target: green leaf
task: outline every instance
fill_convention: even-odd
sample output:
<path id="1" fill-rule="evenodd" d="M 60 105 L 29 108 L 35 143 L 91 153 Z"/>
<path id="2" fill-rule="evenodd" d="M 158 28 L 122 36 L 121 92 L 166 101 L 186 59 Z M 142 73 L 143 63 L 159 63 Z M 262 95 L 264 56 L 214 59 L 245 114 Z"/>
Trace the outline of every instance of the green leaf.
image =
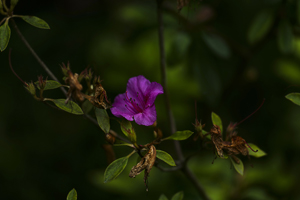
<path id="1" fill-rule="evenodd" d="M 33 16 L 17 16 L 20 17 L 25 21 L 33 26 L 38 27 L 36 28 L 46 29 L 50 29 L 49 25 L 43 20 L 37 17 Z"/>
<path id="2" fill-rule="evenodd" d="M 159 200 L 168 200 L 168 198 L 163 194 L 161 194 L 159 198 Z"/>
<path id="3" fill-rule="evenodd" d="M 163 161 L 169 165 L 172 166 L 176 166 L 175 162 L 174 161 L 174 160 L 171 155 L 170 156 L 167 152 L 160 150 L 156 150 L 156 157 Z"/>
<path id="4" fill-rule="evenodd" d="M 11 0 L 10 7 L 10 11 L 13 11 L 14 7 L 17 5 L 18 1 L 19 0 Z"/>
<path id="5" fill-rule="evenodd" d="M 11 32 L 10 28 L 8 24 L 8 20 L 1 26 L 0 27 L 0 48 L 1 52 L 5 50 L 9 42 L 10 37 L 11 33 Z"/>
<path id="6" fill-rule="evenodd" d="M 279 47 L 280 51 L 285 54 L 291 53 L 293 51 L 294 47 L 294 36 L 292 30 L 292 28 L 288 21 L 284 20 L 282 20 L 279 25 L 278 28 L 278 35 L 277 40 Z"/>
<path id="7" fill-rule="evenodd" d="M 46 84 L 44 90 L 56 89 L 57 88 L 61 87 L 62 85 L 56 81 L 52 80 L 46 80 Z M 38 89 L 40 89 L 39 85 L 39 81 L 36 81 L 35 83 Z"/>
<path id="8" fill-rule="evenodd" d="M 82 108 L 83 112 L 87 114 L 88 113 L 92 110 L 94 106 L 93 105 L 89 100 L 85 100 L 82 105 Z"/>
<path id="9" fill-rule="evenodd" d="M 110 130 L 110 122 L 109 117 L 106 110 L 105 109 L 95 108 L 95 112 L 98 124 L 102 130 L 106 133 L 108 133 Z"/>
<path id="10" fill-rule="evenodd" d="M 123 171 L 126 166 L 128 161 L 128 157 L 127 156 L 118 159 L 112 162 L 106 169 L 104 175 L 104 183 L 106 183 L 114 179 Z"/>
<path id="11" fill-rule="evenodd" d="M 68 101 L 67 105 L 66 103 L 65 105 L 65 99 L 55 99 L 50 101 L 53 101 L 56 106 L 63 110 L 72 114 L 74 114 L 79 115 L 84 114 L 80 107 L 79 106 L 79 105 L 72 101 Z M 47 100 L 49 99 L 44 99 Z"/>
<path id="12" fill-rule="evenodd" d="M 299 105 L 300 107 L 300 93 L 291 93 L 285 96 L 287 99 L 291 101 L 297 105 Z"/>
<path id="13" fill-rule="evenodd" d="M 272 25 L 274 20 L 274 16 L 273 12 L 268 10 L 264 10 L 264 11 L 260 13 L 257 15 L 252 23 L 248 32 L 248 41 L 251 43 L 249 44 L 253 44 L 262 39 L 269 31 Z"/>
<path id="14" fill-rule="evenodd" d="M 129 138 L 131 142 L 135 143 L 136 141 L 136 134 L 132 126 L 131 122 L 125 119 L 123 119 L 121 123 L 121 129 L 125 136 Z"/>
<path id="15" fill-rule="evenodd" d="M 252 148 L 252 149 L 256 151 L 257 150 L 259 151 L 255 152 L 253 152 L 250 148 L 249 151 L 249 155 L 256 157 L 261 157 L 267 155 L 266 153 L 254 144 L 250 143 L 247 144 Z"/>
<path id="16" fill-rule="evenodd" d="M 133 148 L 134 147 L 133 144 L 130 144 L 121 140 L 116 139 L 115 143 L 112 145 L 117 146 L 129 146 Z"/>
<path id="17" fill-rule="evenodd" d="M 239 174 L 243 175 L 244 170 L 244 166 L 242 161 L 237 157 L 236 157 L 240 162 L 238 165 L 230 156 L 230 159 L 234 167 Z"/>
<path id="18" fill-rule="evenodd" d="M 229 58 L 231 54 L 231 52 L 228 46 L 224 40 L 220 37 L 216 35 L 203 32 L 202 35 L 202 37 L 204 41 L 213 52 L 217 55 L 223 58 Z"/>
<path id="19" fill-rule="evenodd" d="M 67 200 L 77 200 L 77 193 L 75 189 L 74 188 L 68 193 Z"/>
<path id="20" fill-rule="evenodd" d="M 173 200 L 182 200 L 184 196 L 184 195 L 183 191 L 181 191 L 177 193 L 170 199 Z"/>
<path id="21" fill-rule="evenodd" d="M 184 140 L 190 137 L 193 133 L 192 131 L 186 130 L 184 131 L 178 131 L 173 134 L 170 136 L 166 138 L 162 139 L 162 141 L 165 140 L 170 140 L 168 139 L 177 140 Z"/>
<path id="22" fill-rule="evenodd" d="M 212 112 L 211 116 L 213 125 L 218 125 L 220 128 L 222 134 L 223 131 L 222 120 L 221 119 L 216 113 Z"/>

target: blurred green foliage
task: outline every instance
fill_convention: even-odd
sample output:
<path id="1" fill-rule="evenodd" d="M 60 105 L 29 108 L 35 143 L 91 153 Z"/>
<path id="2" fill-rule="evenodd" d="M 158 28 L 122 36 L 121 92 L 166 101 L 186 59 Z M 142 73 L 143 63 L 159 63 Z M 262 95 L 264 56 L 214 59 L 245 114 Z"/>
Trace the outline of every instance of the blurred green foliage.
<path id="1" fill-rule="evenodd" d="M 195 113 L 194 101 L 197 100 L 197 114 L 208 131 L 212 125 L 210 117 L 212 110 L 222 117 L 223 126 L 243 119 L 255 110 L 265 97 L 264 106 L 253 116 L 238 126 L 238 134 L 248 142 L 256 144 L 267 153 L 266 157 L 249 159 L 240 157 L 244 164 L 244 176 L 239 175 L 227 160 L 218 159 L 211 165 L 214 155 L 211 151 L 201 151 L 189 161 L 188 165 L 195 174 L 211 199 L 300 199 L 298 184 L 300 161 L 298 157 L 300 148 L 300 108 L 285 98 L 287 94 L 300 91 L 300 32 L 299 22 L 300 5 L 299 0 L 222 1 L 214 0 L 200 1 L 194 0 L 178 14 L 176 7 L 176 1 L 166 0 L 164 15 L 166 53 L 167 57 L 167 78 L 171 104 L 178 130 L 194 130 Z M 10 200 L 40 200 L 65 199 L 69 191 L 74 187 L 81 199 L 158 199 L 162 193 L 169 197 L 180 191 L 184 191 L 184 199 L 199 199 L 197 193 L 191 184 L 181 172 L 163 172 L 154 167 L 149 178 L 149 193 L 145 192 L 142 176 L 137 176 L 134 180 L 127 177 L 132 166 L 136 164 L 135 154 L 129 160 L 127 166 L 117 179 L 104 185 L 104 170 L 108 165 L 105 153 L 102 146 L 105 142 L 104 133 L 97 127 L 81 116 L 77 116 L 53 109 L 33 99 L 20 82 L 9 69 L 7 49 L 12 48 L 12 64 L 16 72 L 27 82 L 36 81 L 38 75 L 48 76 L 39 65 L 11 26 L 11 38 L 6 50 L 0 54 L 2 95 L 0 106 L 0 186 L 1 199 Z M 15 19 L 21 31 L 41 58 L 58 77 L 63 77 L 59 64 L 70 61 L 72 71 L 79 73 L 89 66 L 103 79 L 102 85 L 106 89 L 108 97 L 112 102 L 117 94 L 124 93 L 128 79 L 134 76 L 143 75 L 151 81 L 160 82 L 159 55 L 155 1 L 140 1 L 132 0 L 118 1 L 98 0 L 76 1 L 25 1 L 19 1 L 15 9 L 14 14 L 37 16 L 47 22 L 52 29 L 43 30 L 30 26 L 22 20 Z M 170 132 L 168 128 L 163 96 L 158 96 L 156 103 L 158 126 L 162 129 L 164 136 L 169 136 Z M 139 143 L 143 144 L 152 140 L 153 136 L 152 130 L 133 124 Z M 189 139 L 181 142 L 185 156 L 200 150 L 200 144 Z M 167 152 L 176 160 L 173 141 L 166 141 L 159 148 Z M 114 147 L 117 159 L 130 154 L 130 147 Z M 54 91 L 45 91 L 43 96 L 53 98 L 65 98 L 58 88 Z M 110 127 L 121 134 L 120 125 L 112 120 Z"/>

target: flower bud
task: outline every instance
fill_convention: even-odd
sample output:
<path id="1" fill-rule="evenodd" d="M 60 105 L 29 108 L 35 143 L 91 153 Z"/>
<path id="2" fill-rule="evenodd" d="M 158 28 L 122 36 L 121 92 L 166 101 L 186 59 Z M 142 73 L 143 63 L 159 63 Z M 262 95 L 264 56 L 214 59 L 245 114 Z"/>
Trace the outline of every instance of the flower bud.
<path id="1" fill-rule="evenodd" d="M 31 83 L 27 83 L 27 87 L 26 85 L 25 87 L 30 93 L 31 94 L 34 96 L 36 96 L 36 89 L 32 81 Z"/>
<path id="2" fill-rule="evenodd" d="M 115 138 L 112 134 L 108 133 L 104 136 L 107 138 L 105 138 L 107 142 L 113 145 L 114 144 L 116 139 Z"/>
<path id="3" fill-rule="evenodd" d="M 64 75 L 64 76 L 68 77 L 68 71 L 70 71 L 70 65 L 68 61 L 67 66 L 63 63 L 62 62 L 61 68 Z"/>
<path id="4" fill-rule="evenodd" d="M 38 78 L 38 82 L 40 90 L 43 90 L 45 88 L 47 79 L 46 77 L 46 80 L 43 80 L 43 76 L 41 74 Z"/>
<path id="5" fill-rule="evenodd" d="M 195 125 L 194 123 L 196 133 L 193 139 L 195 141 L 197 140 L 199 136 L 202 138 L 203 138 L 203 135 L 202 131 L 205 126 L 205 124 L 203 124 L 202 126 L 201 121 L 199 121 L 196 119 L 195 121 Z"/>
<path id="6" fill-rule="evenodd" d="M 163 136 L 162 131 L 158 128 L 156 127 L 154 131 L 154 137 L 157 138 L 155 139 L 159 141 Z"/>
<path id="7" fill-rule="evenodd" d="M 78 77 L 78 81 L 81 82 L 83 78 L 85 78 L 87 75 L 87 67 L 86 69 L 82 71 Z"/>

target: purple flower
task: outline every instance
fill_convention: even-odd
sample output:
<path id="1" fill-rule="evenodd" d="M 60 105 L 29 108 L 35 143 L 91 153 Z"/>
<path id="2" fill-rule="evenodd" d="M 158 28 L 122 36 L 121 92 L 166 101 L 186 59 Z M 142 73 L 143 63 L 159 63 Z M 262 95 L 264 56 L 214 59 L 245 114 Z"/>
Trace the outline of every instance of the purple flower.
<path id="1" fill-rule="evenodd" d="M 130 78 L 127 84 L 127 89 L 126 93 L 120 94 L 116 97 L 112 106 L 111 110 L 112 114 L 118 117 L 123 117 L 130 121 L 135 120 L 137 124 L 142 125 L 149 126 L 153 124 L 156 120 L 156 111 L 155 107 L 154 102 L 158 94 L 163 94 L 163 88 L 159 83 L 155 82 L 151 82 L 144 77 L 145 76 L 140 75 L 140 76 Z"/>

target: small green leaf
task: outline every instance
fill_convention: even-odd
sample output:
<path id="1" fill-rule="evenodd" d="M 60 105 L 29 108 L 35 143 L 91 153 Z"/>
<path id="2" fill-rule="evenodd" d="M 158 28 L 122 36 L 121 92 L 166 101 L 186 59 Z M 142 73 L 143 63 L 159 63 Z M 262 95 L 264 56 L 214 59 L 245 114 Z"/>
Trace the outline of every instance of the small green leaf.
<path id="1" fill-rule="evenodd" d="M 110 122 L 109 117 L 106 110 L 105 109 L 95 108 L 95 112 L 98 124 L 102 130 L 106 133 L 108 133 L 110 130 Z"/>
<path id="2" fill-rule="evenodd" d="M 38 27 L 36 28 L 46 29 L 50 29 L 49 25 L 43 20 L 37 17 L 33 16 L 17 16 L 20 17 L 25 21 L 33 26 Z"/>
<path id="3" fill-rule="evenodd" d="M 135 143 L 136 141 L 136 134 L 132 126 L 131 122 L 125 119 L 123 119 L 121 123 L 121 129 L 125 136 L 129 138 L 131 142 Z"/>
<path id="4" fill-rule="evenodd" d="M 104 183 L 106 183 L 114 179 L 123 171 L 126 166 L 128 161 L 128 157 L 127 156 L 118 159 L 112 162 L 106 169 L 104 175 Z"/>
<path id="5" fill-rule="evenodd" d="M 168 164 L 168 165 L 172 166 L 176 166 L 175 162 L 174 161 L 174 160 L 171 155 L 164 151 L 160 150 L 156 150 L 156 157 Z"/>
<path id="6" fill-rule="evenodd" d="M 285 96 L 285 97 L 297 105 L 299 105 L 300 107 L 300 93 L 291 93 Z"/>
<path id="7" fill-rule="evenodd" d="M 239 174 L 243 175 L 244 170 L 244 166 L 242 161 L 237 157 L 236 157 L 240 162 L 238 165 L 230 156 L 230 159 L 234 167 Z"/>
<path id="8" fill-rule="evenodd" d="M 115 143 L 112 145 L 117 146 L 128 146 L 133 148 L 134 147 L 133 144 L 130 144 L 121 140 L 116 139 Z"/>
<path id="9" fill-rule="evenodd" d="M 11 32 L 10 28 L 8 24 L 8 20 L 1 26 L 0 27 L 0 48 L 1 52 L 5 50 L 9 42 L 10 37 L 11 33 Z"/>
<path id="10" fill-rule="evenodd" d="M 159 198 L 159 200 L 168 200 L 168 198 L 163 194 L 161 194 Z"/>
<path id="11" fill-rule="evenodd" d="M 229 58 L 231 54 L 230 50 L 228 46 L 224 40 L 220 37 L 214 34 L 211 34 L 203 32 L 202 35 L 202 39 L 203 37 L 204 41 L 213 52 L 219 56 L 223 58 Z"/>
<path id="12" fill-rule="evenodd" d="M 19 0 L 11 0 L 10 7 L 10 11 L 13 11 L 14 7 L 17 5 L 18 1 Z"/>
<path id="13" fill-rule="evenodd" d="M 81 109 L 79 105 L 72 101 L 68 101 L 67 105 L 66 103 L 65 105 L 65 99 L 55 99 L 50 101 L 53 101 L 56 106 L 63 110 L 72 114 L 74 114 L 79 115 L 84 114 Z M 49 99 L 44 99 L 47 100 Z"/>
<path id="14" fill-rule="evenodd" d="M 211 115 L 213 125 L 218 125 L 220 128 L 222 134 L 223 129 L 222 122 L 221 118 L 215 113 L 213 111 Z"/>
<path id="15" fill-rule="evenodd" d="M 183 200 L 184 195 L 183 191 L 179 191 L 181 192 L 176 193 L 172 198 L 171 200 Z"/>
<path id="16" fill-rule="evenodd" d="M 291 53 L 293 51 L 294 47 L 294 37 L 293 33 L 292 28 L 288 21 L 284 20 L 282 20 L 279 25 L 278 30 L 278 35 L 277 40 L 279 47 L 280 51 L 285 54 Z"/>
<path id="17" fill-rule="evenodd" d="M 255 152 L 253 152 L 250 148 L 249 151 L 249 155 L 256 157 L 261 157 L 267 155 L 266 153 L 254 144 L 250 143 L 247 144 L 252 148 L 252 149 L 256 151 L 257 150 L 259 151 Z"/>
<path id="18" fill-rule="evenodd" d="M 52 80 L 47 80 L 46 83 L 44 90 L 56 89 L 57 88 L 61 87 L 62 85 L 56 81 Z M 36 81 L 35 83 L 38 89 L 40 89 L 39 85 L 39 81 Z"/>
<path id="19" fill-rule="evenodd" d="M 67 200 L 77 200 L 77 193 L 75 189 L 74 188 L 68 193 L 67 198 Z"/>
<path id="20" fill-rule="evenodd" d="M 268 10 L 264 10 L 264 11 L 258 14 L 255 18 L 249 29 L 248 34 L 248 42 L 249 40 L 250 44 L 253 44 L 260 40 L 267 34 L 270 29 L 272 25 L 274 20 L 274 16 L 273 12 Z"/>
<path id="21" fill-rule="evenodd" d="M 168 139 L 177 140 L 184 140 L 190 137 L 193 133 L 192 131 L 186 130 L 184 131 L 178 131 L 173 134 L 170 136 L 166 138 L 162 139 L 162 141 L 165 140 L 170 140 Z"/>

